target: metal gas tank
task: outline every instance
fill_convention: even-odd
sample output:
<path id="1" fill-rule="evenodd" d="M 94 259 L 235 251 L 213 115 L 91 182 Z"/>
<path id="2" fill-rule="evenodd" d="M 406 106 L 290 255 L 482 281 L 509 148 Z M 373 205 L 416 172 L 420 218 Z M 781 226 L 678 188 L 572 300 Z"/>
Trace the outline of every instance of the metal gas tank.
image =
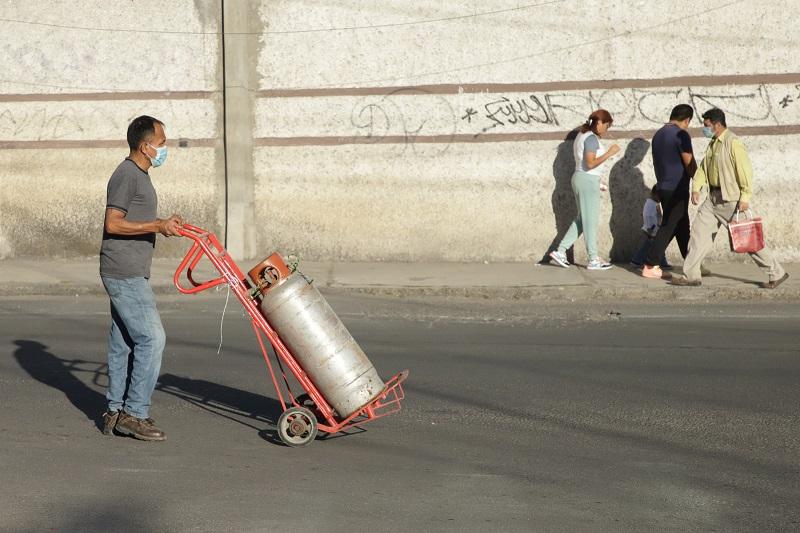
<path id="1" fill-rule="evenodd" d="M 292 273 L 263 294 L 261 304 L 262 313 L 326 399 L 341 417 L 345 418 L 373 400 L 381 393 L 385 386 L 370 361 L 319 291 L 300 274 Z"/>

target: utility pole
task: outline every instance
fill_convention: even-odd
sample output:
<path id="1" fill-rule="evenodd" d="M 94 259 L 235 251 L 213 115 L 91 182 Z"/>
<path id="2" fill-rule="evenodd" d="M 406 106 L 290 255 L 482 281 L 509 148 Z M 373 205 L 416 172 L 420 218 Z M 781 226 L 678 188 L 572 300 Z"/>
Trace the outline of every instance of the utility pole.
<path id="1" fill-rule="evenodd" d="M 233 256 L 245 259 L 255 257 L 255 207 L 254 202 L 255 182 L 253 158 L 254 100 L 251 88 L 257 87 L 257 66 L 259 47 L 258 32 L 252 29 L 252 23 L 259 20 L 256 2 L 249 0 L 221 0 L 223 95 L 225 182 L 225 246 Z"/>

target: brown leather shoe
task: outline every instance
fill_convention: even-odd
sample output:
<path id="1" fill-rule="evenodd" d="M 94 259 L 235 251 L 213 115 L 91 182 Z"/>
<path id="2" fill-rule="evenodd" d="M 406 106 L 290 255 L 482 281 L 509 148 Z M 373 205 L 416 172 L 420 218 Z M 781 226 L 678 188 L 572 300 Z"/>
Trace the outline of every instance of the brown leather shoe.
<path id="1" fill-rule="evenodd" d="M 675 276 L 670 280 L 669 284 L 677 286 L 689 286 L 694 287 L 701 286 L 702 283 L 701 280 L 690 280 L 684 276 L 679 277 Z"/>
<path id="2" fill-rule="evenodd" d="M 165 433 L 154 425 L 152 419 L 142 419 L 134 417 L 123 411 L 120 415 L 115 427 L 116 431 L 122 434 L 131 436 L 139 440 L 152 441 L 162 441 L 166 439 Z"/>
<path id="3" fill-rule="evenodd" d="M 106 411 L 103 415 L 103 428 L 102 433 L 107 436 L 113 435 L 114 429 L 119 417 L 119 411 Z"/>
<path id="4" fill-rule="evenodd" d="M 789 275 L 787 272 L 782 277 L 776 280 L 771 280 L 765 283 L 761 283 L 761 288 L 770 289 L 774 289 L 778 287 L 782 283 L 788 279 Z"/>

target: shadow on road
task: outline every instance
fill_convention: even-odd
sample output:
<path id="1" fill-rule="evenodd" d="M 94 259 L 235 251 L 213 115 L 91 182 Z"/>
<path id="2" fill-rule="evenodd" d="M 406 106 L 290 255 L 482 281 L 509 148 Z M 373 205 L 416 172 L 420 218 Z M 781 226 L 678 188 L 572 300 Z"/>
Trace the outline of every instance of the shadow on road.
<path id="1" fill-rule="evenodd" d="M 107 387 L 107 364 L 79 359 L 64 359 L 52 353 L 47 346 L 37 341 L 28 339 L 18 339 L 13 342 L 17 347 L 14 352 L 14 356 L 21 368 L 37 381 L 61 391 L 73 405 L 89 419 L 94 421 L 98 430 L 102 430 L 102 414 L 106 408 L 106 397 L 82 381 L 77 375 L 82 372 L 91 374 L 91 382 L 99 387 Z M 188 378 L 165 373 L 159 379 L 156 390 L 174 396 L 205 410 L 256 430 L 260 435 L 268 440 L 274 432 L 252 424 L 245 420 L 265 422 L 274 427 L 282 409 L 280 403 L 275 399 L 208 381 Z"/>
<path id="2" fill-rule="evenodd" d="M 279 400 L 204 380 L 188 378 L 170 374 L 163 374 L 159 379 L 156 390 L 172 395 L 207 411 L 259 431 L 263 429 L 242 420 L 242 418 L 264 422 L 274 426 L 282 411 Z"/>
<path id="3" fill-rule="evenodd" d="M 166 373 L 160 377 L 156 390 L 172 395 L 209 412 L 258 431 L 259 436 L 270 443 L 283 445 L 276 429 L 277 422 L 283 410 L 280 402 L 276 399 L 207 381 L 182 377 Z M 318 433 L 317 440 L 332 439 L 367 431 L 356 426 L 335 435 Z M 267 428 L 259 427 L 244 420 L 242 418 L 269 424 Z"/>
<path id="4" fill-rule="evenodd" d="M 13 531 L 43 531 L 92 533 L 113 531 L 118 532 L 134 532 L 145 533 L 170 530 L 163 516 L 164 503 L 153 497 L 143 499 L 137 492 L 126 492 L 118 498 L 106 497 L 97 497 L 89 499 L 53 495 L 48 504 L 48 512 L 33 514 L 27 526 Z M 124 500 L 124 505 L 120 504 L 120 500 Z"/>
<path id="5" fill-rule="evenodd" d="M 77 359 L 70 360 L 60 358 L 48 350 L 48 346 L 34 340 L 18 339 L 13 342 L 17 347 L 14 352 L 14 356 L 20 366 L 32 377 L 38 381 L 63 392 L 67 399 L 89 419 L 94 420 L 98 429 L 102 429 L 101 415 L 106 407 L 106 400 L 104 395 L 94 390 L 81 381 L 75 374 L 79 372 L 90 372 L 94 374 L 93 382 L 98 383 L 99 377 L 108 374 L 102 370 L 106 366 L 96 362 Z M 93 366 L 93 370 L 87 370 L 84 365 Z"/>

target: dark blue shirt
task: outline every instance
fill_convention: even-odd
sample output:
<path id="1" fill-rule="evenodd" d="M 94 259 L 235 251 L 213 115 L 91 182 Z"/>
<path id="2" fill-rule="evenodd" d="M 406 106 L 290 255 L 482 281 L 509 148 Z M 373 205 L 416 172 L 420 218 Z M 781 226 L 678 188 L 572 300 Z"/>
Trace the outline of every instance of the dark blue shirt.
<path id="1" fill-rule="evenodd" d="M 658 190 L 675 191 L 683 181 L 688 191 L 688 173 L 684 165 L 681 154 L 686 153 L 693 154 L 691 138 L 687 131 L 683 130 L 674 124 L 670 123 L 665 125 L 657 131 L 652 140 L 652 155 Z"/>

